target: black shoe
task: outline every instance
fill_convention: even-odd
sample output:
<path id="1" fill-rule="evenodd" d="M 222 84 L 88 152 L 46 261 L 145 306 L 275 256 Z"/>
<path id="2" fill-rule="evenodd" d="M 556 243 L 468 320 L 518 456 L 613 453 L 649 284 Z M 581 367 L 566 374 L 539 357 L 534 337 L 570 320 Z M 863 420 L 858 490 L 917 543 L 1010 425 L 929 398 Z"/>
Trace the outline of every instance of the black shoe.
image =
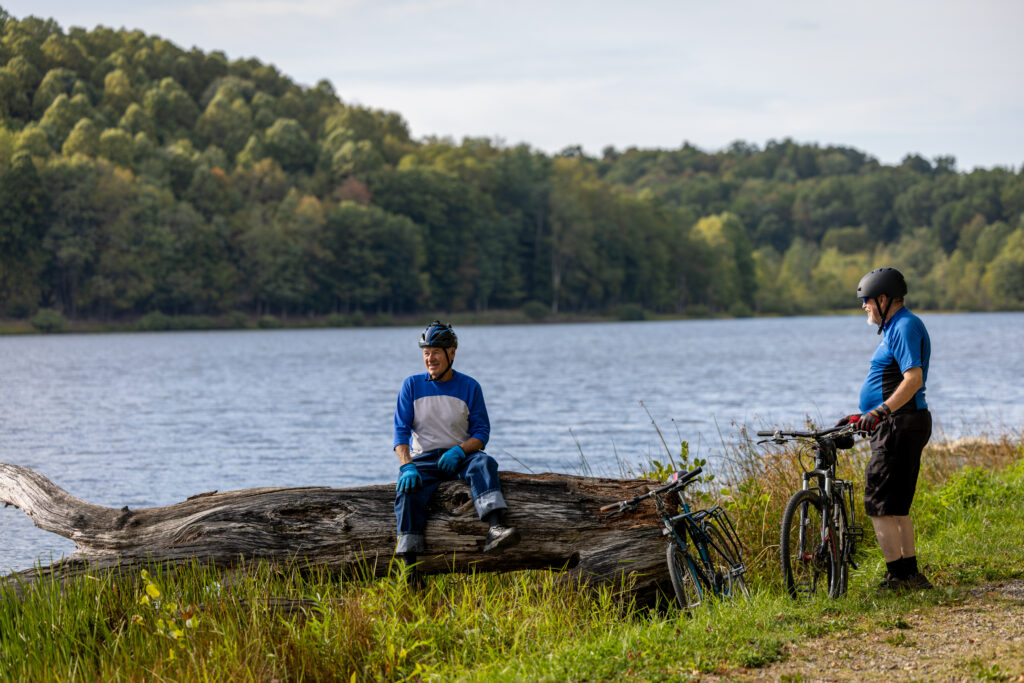
<path id="1" fill-rule="evenodd" d="M 922 573 L 918 572 L 899 581 L 899 588 L 903 590 L 925 590 L 932 589 L 934 586 Z"/>
<path id="2" fill-rule="evenodd" d="M 896 591 L 901 585 L 901 581 L 895 578 L 888 570 L 881 581 L 876 588 L 877 593 L 886 593 Z"/>
<path id="3" fill-rule="evenodd" d="M 521 539 L 519 532 L 515 527 L 506 527 L 499 525 L 494 525 L 489 528 L 486 536 L 483 552 L 500 552 L 519 543 Z"/>

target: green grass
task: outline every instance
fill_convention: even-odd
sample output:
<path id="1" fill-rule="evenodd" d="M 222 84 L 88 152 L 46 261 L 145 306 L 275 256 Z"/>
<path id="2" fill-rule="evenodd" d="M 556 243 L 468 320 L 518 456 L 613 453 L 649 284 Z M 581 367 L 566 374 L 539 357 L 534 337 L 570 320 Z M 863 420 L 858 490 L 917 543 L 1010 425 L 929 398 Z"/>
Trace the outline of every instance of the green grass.
<path id="1" fill-rule="evenodd" d="M 840 601 L 820 599 L 798 604 L 782 596 L 773 567 L 772 536 L 790 473 L 778 470 L 778 490 L 743 484 L 730 488 L 731 513 L 749 545 L 751 600 L 712 604 L 688 617 L 666 602 L 646 609 L 629 602 L 621 586 L 589 590 L 565 583 L 557 572 L 429 576 L 421 588 L 410 588 L 400 573 L 385 579 L 347 577 L 262 564 L 228 572 L 198 565 L 117 576 L 109 573 L 81 578 L 65 586 L 42 580 L 21 599 L 0 596 L 0 680 L 282 680 L 458 680 L 483 681 L 684 680 L 710 672 L 760 666 L 783 658 L 785 644 L 835 631 L 884 629 L 889 644 L 914 646 L 903 615 L 923 605 L 958 601 L 969 583 L 1024 575 L 1024 514 L 1014 502 L 1024 497 L 1024 464 L 1019 446 L 1008 443 L 965 458 L 988 468 L 942 468 L 964 462 L 963 452 L 947 458 L 945 467 L 934 453 L 914 507 L 922 565 L 939 587 L 935 591 L 907 596 L 876 595 L 874 588 L 885 566 L 870 539 L 861 554 L 861 570 L 852 572 L 850 594 Z M 288 611 L 267 598 L 307 601 L 300 607 Z"/>

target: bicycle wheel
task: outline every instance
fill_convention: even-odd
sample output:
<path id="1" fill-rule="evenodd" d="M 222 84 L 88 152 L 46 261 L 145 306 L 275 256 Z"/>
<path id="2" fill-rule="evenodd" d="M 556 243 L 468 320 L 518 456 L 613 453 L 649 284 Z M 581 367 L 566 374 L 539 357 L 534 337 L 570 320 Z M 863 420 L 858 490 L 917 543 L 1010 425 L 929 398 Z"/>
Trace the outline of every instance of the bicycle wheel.
<path id="1" fill-rule="evenodd" d="M 680 609 L 687 610 L 700 606 L 702 599 L 702 589 L 693 561 L 688 552 L 684 551 L 675 542 L 669 542 L 667 549 L 667 562 L 672 584 L 676 597 L 677 603 Z"/>
<path id="2" fill-rule="evenodd" d="M 706 546 L 707 553 L 714 571 L 714 583 L 719 594 L 726 597 L 749 596 L 749 592 L 742 574 L 736 571 L 741 564 L 731 551 L 732 545 L 727 542 L 723 533 L 715 525 L 708 524 L 701 527 L 709 540 Z"/>
<path id="3" fill-rule="evenodd" d="M 838 560 L 836 578 L 832 583 L 830 590 L 830 597 L 835 598 L 841 597 L 847 592 L 849 575 L 849 561 L 853 551 L 851 538 L 848 532 L 847 513 L 841 495 L 833 496 L 831 517 L 834 525 Z"/>
<path id="4" fill-rule="evenodd" d="M 833 581 L 837 573 L 838 557 L 833 530 L 826 527 L 824 505 L 818 493 L 813 490 L 800 490 L 790 499 L 783 514 L 780 537 L 780 557 L 784 582 L 790 596 L 795 599 L 812 596 L 821 591 L 831 595 Z"/>

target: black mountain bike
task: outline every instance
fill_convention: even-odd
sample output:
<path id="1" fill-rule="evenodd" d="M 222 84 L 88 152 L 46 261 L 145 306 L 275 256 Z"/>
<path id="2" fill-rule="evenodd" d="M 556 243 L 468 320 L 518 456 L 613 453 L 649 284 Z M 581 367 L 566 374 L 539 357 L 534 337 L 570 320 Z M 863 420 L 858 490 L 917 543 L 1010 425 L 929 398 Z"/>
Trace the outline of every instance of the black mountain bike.
<path id="1" fill-rule="evenodd" d="M 602 512 L 609 512 L 608 516 L 635 510 L 639 503 L 652 498 L 664 528 L 662 533 L 670 538 L 666 554 L 671 580 L 679 607 L 686 610 L 699 606 L 708 596 L 725 597 L 749 594 L 743 576 L 746 570 L 743 560 L 741 547 L 733 526 L 725 510 L 719 506 L 704 510 L 692 511 L 682 494 L 685 488 L 695 482 L 703 468 L 699 467 L 689 472 L 675 472 L 669 478 L 667 484 L 648 493 L 601 507 Z M 674 504 L 671 508 L 661 496 L 678 494 L 678 515 Z"/>
<path id="2" fill-rule="evenodd" d="M 836 466 L 839 450 L 852 448 L 854 425 L 844 425 L 816 431 L 758 431 L 757 436 L 771 437 L 759 442 L 781 444 L 788 442 L 798 442 L 807 446 L 800 453 L 814 456 L 814 468 L 803 473 L 803 488 L 790 498 L 783 513 L 780 535 L 780 559 L 784 582 L 789 595 L 795 599 L 814 596 L 822 591 L 832 598 L 842 597 L 847 591 L 849 567 L 857 568 L 854 558 L 856 543 L 863 539 L 863 526 L 856 524 L 852 483 L 836 478 Z"/>

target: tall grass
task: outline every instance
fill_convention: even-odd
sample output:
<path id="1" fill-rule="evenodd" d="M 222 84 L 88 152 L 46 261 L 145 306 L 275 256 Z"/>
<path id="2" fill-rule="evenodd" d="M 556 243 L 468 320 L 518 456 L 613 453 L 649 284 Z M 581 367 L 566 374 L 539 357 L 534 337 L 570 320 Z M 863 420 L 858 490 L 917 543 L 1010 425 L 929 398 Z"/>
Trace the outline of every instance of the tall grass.
<path id="1" fill-rule="evenodd" d="M 703 496 L 726 503 L 747 547 L 753 595 L 750 600 L 712 604 L 686 617 L 667 602 L 644 608 L 630 601 L 620 585 L 587 591 L 562 581 L 558 572 L 427 576 L 420 587 L 410 586 L 401 565 L 387 578 L 333 575 L 325 571 L 257 564 L 227 572 L 199 564 L 169 569 L 155 565 L 146 572 L 102 573 L 62 585 L 44 578 L 20 598 L 0 594 L 0 680 L 228 681 L 518 680 L 680 680 L 710 672 L 758 666 L 783 657 L 785 643 L 834 630 L 895 624 L 907 610 L 956 597 L 957 582 L 1021 576 L 1024 571 L 1024 512 L 1007 503 L 1024 496 L 1024 453 L 1015 441 L 992 444 L 966 443 L 929 448 L 916 511 L 922 562 L 940 588 L 922 596 L 877 596 L 873 590 L 882 568 L 880 555 L 868 540 L 847 598 L 795 603 L 782 596 L 774 570 L 774 550 L 781 507 L 800 481 L 795 453 L 742 446 L 729 456 L 729 469 L 704 485 Z M 842 460 L 846 475 L 859 482 L 865 452 L 857 451 Z"/>
<path id="2" fill-rule="evenodd" d="M 809 450 L 789 445 L 782 448 L 760 445 L 744 431 L 736 444 L 725 447 L 719 473 L 695 495 L 706 503 L 717 503 L 728 509 L 743 543 L 749 554 L 748 565 L 756 575 L 770 582 L 777 582 L 780 570 L 777 561 L 779 525 L 787 501 L 802 485 L 802 473 L 814 466 Z M 1024 457 L 1021 438 L 1005 437 L 998 441 L 970 439 L 928 445 L 923 453 L 919 489 L 923 493 L 942 485 L 965 468 L 997 472 Z M 865 440 L 858 440 L 854 449 L 840 451 L 837 469 L 838 477 L 855 483 L 855 513 L 858 522 L 864 524 L 865 538 L 862 548 L 875 548 L 874 531 L 863 511 L 863 473 L 871 452 Z M 928 519 L 919 496 L 912 510 L 912 517 L 919 526 Z"/>

